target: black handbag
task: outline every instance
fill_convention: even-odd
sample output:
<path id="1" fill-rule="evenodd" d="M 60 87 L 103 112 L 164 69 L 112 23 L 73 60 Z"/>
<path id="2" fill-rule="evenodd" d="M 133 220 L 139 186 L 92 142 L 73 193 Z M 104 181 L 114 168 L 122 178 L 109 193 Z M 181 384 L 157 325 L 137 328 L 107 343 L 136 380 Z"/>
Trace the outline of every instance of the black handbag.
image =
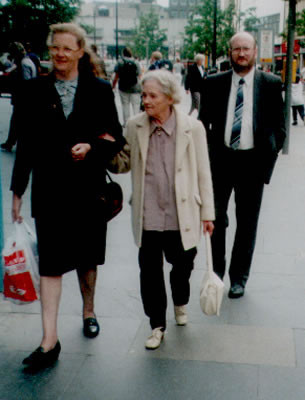
<path id="1" fill-rule="evenodd" d="M 121 186 L 116 182 L 114 182 L 110 176 L 106 170 L 106 183 L 103 194 L 100 199 L 104 202 L 105 216 L 107 222 L 114 218 L 122 210 L 123 206 L 123 194 Z"/>

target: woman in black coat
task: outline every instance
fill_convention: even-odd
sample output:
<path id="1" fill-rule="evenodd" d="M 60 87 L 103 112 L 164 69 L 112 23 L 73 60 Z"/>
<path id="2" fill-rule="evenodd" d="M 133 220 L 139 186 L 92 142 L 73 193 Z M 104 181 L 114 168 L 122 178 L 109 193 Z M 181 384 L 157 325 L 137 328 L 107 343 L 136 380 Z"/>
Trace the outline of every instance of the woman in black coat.
<path id="1" fill-rule="evenodd" d="M 35 219 L 38 242 L 43 331 L 41 346 L 22 362 L 30 367 L 43 367 L 53 362 L 58 358 L 60 351 L 56 325 L 61 291 L 62 274 L 77 269 L 83 301 L 84 334 L 88 337 L 95 337 L 99 332 L 99 327 L 94 311 L 94 293 L 96 278 L 96 266 L 104 263 L 106 234 L 106 222 L 100 198 L 105 184 L 105 168 L 108 161 L 123 147 L 124 143 L 110 84 L 96 77 L 89 65 L 90 57 L 85 48 L 84 31 L 74 24 L 59 24 L 51 27 L 48 45 L 53 65 L 53 71 L 49 76 L 26 82 L 18 104 L 18 116 L 19 126 L 17 150 L 11 185 L 13 193 L 13 221 L 21 221 L 20 211 L 22 196 L 25 191 L 32 171 L 32 215 Z M 114 138 L 116 142 L 106 141 L 108 134 Z"/>

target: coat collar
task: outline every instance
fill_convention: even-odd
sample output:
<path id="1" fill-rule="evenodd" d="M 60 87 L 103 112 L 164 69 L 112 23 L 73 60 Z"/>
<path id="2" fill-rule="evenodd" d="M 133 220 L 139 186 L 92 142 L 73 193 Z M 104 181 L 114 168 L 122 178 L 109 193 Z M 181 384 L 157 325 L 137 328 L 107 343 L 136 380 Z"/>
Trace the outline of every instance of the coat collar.
<path id="1" fill-rule="evenodd" d="M 176 106 L 172 107 L 176 117 L 176 165 L 179 166 L 184 155 L 186 149 L 190 141 L 191 133 L 191 125 L 189 120 L 184 113 L 182 113 Z M 136 123 L 137 129 L 137 137 L 139 144 L 141 155 L 145 166 L 147 155 L 149 142 L 150 132 L 150 123 L 148 115 L 144 111 L 137 119 Z"/>

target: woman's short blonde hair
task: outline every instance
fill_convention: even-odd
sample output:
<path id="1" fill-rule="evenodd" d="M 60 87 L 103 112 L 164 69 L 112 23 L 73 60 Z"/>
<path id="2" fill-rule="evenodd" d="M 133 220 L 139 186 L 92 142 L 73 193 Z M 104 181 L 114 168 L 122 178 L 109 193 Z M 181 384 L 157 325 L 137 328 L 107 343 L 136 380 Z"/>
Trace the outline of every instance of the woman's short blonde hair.
<path id="1" fill-rule="evenodd" d="M 86 34 L 84 30 L 79 26 L 77 24 L 71 23 L 57 23 L 59 24 L 54 24 L 50 26 L 50 29 L 49 34 L 47 40 L 47 45 L 50 46 L 52 45 L 54 35 L 58 33 L 69 33 L 75 36 L 78 44 L 81 49 L 85 49 L 87 47 L 86 44 Z"/>
<path id="2" fill-rule="evenodd" d="M 170 72 L 166 70 L 153 70 L 146 73 L 145 74 L 141 82 L 142 86 L 149 80 L 155 80 L 159 84 L 161 88 L 163 93 L 168 97 L 173 100 L 173 104 L 178 104 L 181 100 L 181 95 L 180 88 L 174 75 Z"/>

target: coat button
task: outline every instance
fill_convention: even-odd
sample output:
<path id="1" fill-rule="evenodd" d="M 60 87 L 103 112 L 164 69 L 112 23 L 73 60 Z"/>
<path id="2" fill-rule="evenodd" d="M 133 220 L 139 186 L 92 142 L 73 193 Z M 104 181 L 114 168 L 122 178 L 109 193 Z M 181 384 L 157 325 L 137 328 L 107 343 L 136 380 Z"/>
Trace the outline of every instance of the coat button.
<path id="1" fill-rule="evenodd" d="M 178 167 L 178 172 L 181 172 L 182 170 L 181 166 L 179 169 Z"/>
<path id="2" fill-rule="evenodd" d="M 186 198 L 182 198 L 182 202 L 185 202 L 186 200 Z"/>
<path id="3" fill-rule="evenodd" d="M 189 232 L 190 230 L 190 228 L 185 228 L 185 232 Z"/>

